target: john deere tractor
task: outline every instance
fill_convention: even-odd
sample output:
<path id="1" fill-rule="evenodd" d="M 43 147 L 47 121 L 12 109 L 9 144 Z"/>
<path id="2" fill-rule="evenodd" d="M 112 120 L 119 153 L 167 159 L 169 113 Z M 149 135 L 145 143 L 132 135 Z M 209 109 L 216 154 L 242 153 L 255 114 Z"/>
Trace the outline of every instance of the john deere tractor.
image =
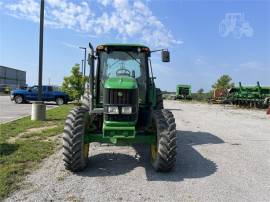
<path id="1" fill-rule="evenodd" d="M 175 166 L 176 158 L 176 128 L 174 116 L 169 110 L 163 109 L 163 103 L 161 91 L 155 87 L 154 79 L 150 60 L 151 52 L 149 48 L 143 45 L 133 44 L 106 44 L 97 46 L 96 51 L 90 43 L 89 45 L 91 51 L 88 56 L 88 62 L 90 67 L 89 84 L 89 88 L 86 88 L 83 103 L 80 107 L 73 109 L 68 116 L 65 125 L 63 139 L 63 157 L 65 168 L 74 172 L 81 171 L 86 167 L 88 162 L 89 146 L 92 142 L 108 143 L 116 145 L 129 145 L 137 143 L 149 144 L 150 162 L 155 170 L 164 172 L 169 171 Z M 169 62 L 170 58 L 169 51 L 162 49 L 161 52 L 163 62 Z"/>

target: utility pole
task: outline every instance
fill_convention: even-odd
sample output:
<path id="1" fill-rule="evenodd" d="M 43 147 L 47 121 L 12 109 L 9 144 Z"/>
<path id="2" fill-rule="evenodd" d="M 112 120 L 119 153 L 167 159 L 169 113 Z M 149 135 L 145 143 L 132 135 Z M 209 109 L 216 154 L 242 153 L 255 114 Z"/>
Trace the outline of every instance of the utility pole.
<path id="1" fill-rule="evenodd" d="M 83 72 L 83 76 L 85 76 L 86 64 L 86 50 L 88 50 L 84 47 L 79 47 L 79 48 L 84 50 L 84 63 Z"/>
<path id="2" fill-rule="evenodd" d="M 39 60 L 38 79 L 38 101 L 34 102 L 33 101 L 32 108 L 31 120 L 40 120 L 42 121 L 46 119 L 46 105 L 43 103 L 42 98 L 42 81 L 43 63 L 43 41 L 44 23 L 44 10 L 45 4 L 44 0 L 41 0 L 40 3 L 40 24 L 39 43 Z"/>

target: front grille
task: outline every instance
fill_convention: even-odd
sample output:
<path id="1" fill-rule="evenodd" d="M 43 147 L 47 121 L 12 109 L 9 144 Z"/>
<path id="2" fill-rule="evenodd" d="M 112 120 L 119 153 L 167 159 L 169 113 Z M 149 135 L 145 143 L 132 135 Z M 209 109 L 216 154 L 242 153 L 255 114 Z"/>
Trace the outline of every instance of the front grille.
<path id="1" fill-rule="evenodd" d="M 104 117 L 106 121 L 135 121 L 137 117 L 138 94 L 138 89 L 105 89 L 104 92 L 104 101 L 103 99 L 105 113 Z M 115 114 L 117 115 L 111 114 L 106 114 L 107 108 L 109 106 L 120 106 L 118 107 L 127 106 L 131 106 L 132 108 L 132 114 L 128 115 L 124 114 Z"/>
<path id="2" fill-rule="evenodd" d="M 104 102 L 104 104 L 113 105 L 136 105 L 137 103 L 138 93 L 137 89 L 105 89 Z"/>

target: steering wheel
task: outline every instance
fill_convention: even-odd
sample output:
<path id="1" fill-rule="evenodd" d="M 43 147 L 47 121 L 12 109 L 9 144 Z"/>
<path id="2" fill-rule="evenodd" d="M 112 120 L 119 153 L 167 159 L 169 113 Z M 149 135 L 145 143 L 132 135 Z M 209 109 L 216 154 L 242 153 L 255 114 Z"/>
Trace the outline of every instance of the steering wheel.
<path id="1" fill-rule="evenodd" d="M 116 72 L 116 75 L 119 76 L 123 75 L 124 76 L 130 76 L 131 74 L 130 70 L 124 68 L 120 68 L 122 69 L 118 69 Z"/>

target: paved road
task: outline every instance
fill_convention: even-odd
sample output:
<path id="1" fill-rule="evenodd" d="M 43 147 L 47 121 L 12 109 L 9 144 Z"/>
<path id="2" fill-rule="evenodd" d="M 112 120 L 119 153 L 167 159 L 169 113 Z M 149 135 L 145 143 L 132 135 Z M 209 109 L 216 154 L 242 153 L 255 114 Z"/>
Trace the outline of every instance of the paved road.
<path id="1" fill-rule="evenodd" d="M 270 197 L 270 117 L 266 115 L 265 111 L 241 109 L 217 105 L 182 103 L 173 101 L 164 103 L 173 112 L 177 123 L 177 139 L 178 152 L 176 169 L 169 173 L 157 173 L 151 168 L 149 160 L 149 147 L 145 145 L 130 147 L 119 147 L 95 144 L 91 144 L 90 149 L 89 166 L 85 171 L 75 174 L 65 171 L 62 160 L 62 151 L 58 152 L 46 160 L 41 168 L 29 176 L 25 182 L 26 186 L 12 195 L 7 201 L 139 201 L 167 202 L 194 201 L 269 201 Z"/>
<path id="2" fill-rule="evenodd" d="M 15 104 L 15 103 L 11 101 L 9 96 L 0 96 L 0 123 L 8 122 L 9 121 L 31 114 L 31 104 Z M 52 108 L 57 106 L 53 104 L 52 104 L 48 105 L 47 104 L 47 109 Z"/>

